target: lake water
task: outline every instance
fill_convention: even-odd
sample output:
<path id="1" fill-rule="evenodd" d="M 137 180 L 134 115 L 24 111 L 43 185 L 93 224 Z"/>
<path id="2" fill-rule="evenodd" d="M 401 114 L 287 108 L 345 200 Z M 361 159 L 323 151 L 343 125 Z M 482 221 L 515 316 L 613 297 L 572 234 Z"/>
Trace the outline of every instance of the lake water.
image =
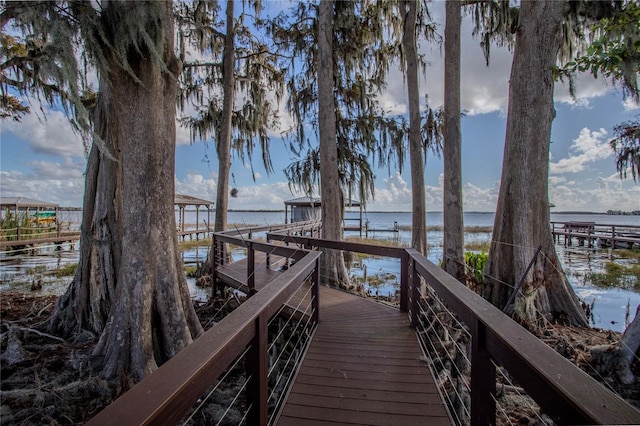
<path id="1" fill-rule="evenodd" d="M 584 278 L 587 272 L 603 272 L 605 263 L 613 258 L 615 251 L 582 247 L 567 247 L 557 243 L 556 248 L 564 269 L 578 296 L 588 304 L 594 304 L 593 326 L 618 331 L 625 329 L 626 312 L 630 310 L 631 320 L 640 302 L 640 294 L 630 289 L 596 287 Z M 78 261 L 77 247 L 72 250 L 70 244 L 65 244 L 59 252 L 52 246 L 28 255 L 20 254 L 0 254 L 0 292 L 27 288 L 35 275 L 46 269 L 53 269 Z M 411 212 L 365 212 L 362 221 L 367 222 L 370 229 L 392 229 L 395 221 L 401 230 L 397 233 L 383 232 L 373 232 L 368 237 L 379 239 L 395 239 L 401 244 L 410 245 Z M 400 265 L 397 259 L 368 258 L 363 261 L 368 276 L 377 275 L 384 277 L 382 285 L 368 287 L 370 292 L 386 296 L 393 295 L 397 289 Z M 244 211 L 228 213 L 228 224 L 240 227 L 284 223 L 284 212 L 266 212 Z M 640 225 L 640 216 L 618 216 L 599 214 L 552 214 L 550 220 L 559 222 L 570 221 L 590 221 L 600 224 L 623 225 Z M 442 258 L 442 231 L 431 230 L 426 233 L 429 247 L 428 258 L 437 264 Z M 494 213 L 472 213 L 464 213 L 464 223 L 466 227 L 493 227 Z M 59 279 L 43 276 L 44 283 L 43 293 L 61 294 L 71 278 Z M 206 258 L 208 247 L 203 246 L 183 252 L 185 264 L 202 263 Z M 70 229 L 79 229 L 81 212 L 61 212 L 61 219 Z M 443 226 L 443 214 L 436 212 L 427 212 L 427 225 L 429 229 Z M 486 232 L 465 233 L 465 242 L 476 241 L 490 241 L 491 234 Z M 196 211 L 185 211 L 185 224 L 187 228 L 195 228 Z M 207 220 L 206 211 L 201 210 L 198 216 L 201 228 Z M 353 268 L 350 273 L 355 277 L 364 275 L 364 268 Z M 358 218 L 359 212 L 346 212 L 346 217 Z M 206 297 L 206 293 L 199 291 L 198 297 Z M 210 220 L 213 224 L 213 211 Z M 177 212 L 175 220 L 179 221 Z"/>

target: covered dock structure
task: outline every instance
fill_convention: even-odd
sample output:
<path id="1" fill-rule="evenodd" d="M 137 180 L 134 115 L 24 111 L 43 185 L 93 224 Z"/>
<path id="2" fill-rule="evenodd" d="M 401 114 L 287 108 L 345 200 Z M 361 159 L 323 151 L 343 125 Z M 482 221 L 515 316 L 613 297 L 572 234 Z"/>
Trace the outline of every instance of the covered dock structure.
<path id="1" fill-rule="evenodd" d="M 54 218 L 58 216 L 59 205 L 54 203 L 47 202 L 25 197 L 0 197 L 0 209 L 2 212 L 2 219 L 17 218 L 23 213 L 27 218 L 33 212 L 37 218 L 38 213 L 46 212 L 50 212 L 54 213 Z"/>
<path id="2" fill-rule="evenodd" d="M 206 227 L 202 232 L 208 232 L 212 229 L 210 225 L 210 213 L 214 202 L 212 201 L 188 195 L 176 193 L 174 197 L 174 205 L 178 207 L 179 217 L 177 227 L 178 236 L 182 236 L 195 233 L 197 235 L 201 231 L 200 226 L 199 211 L 201 207 L 205 207 L 207 212 Z M 196 226 L 195 230 L 187 230 L 185 227 L 185 211 L 188 206 L 194 206 L 196 210 Z"/>
<path id="3" fill-rule="evenodd" d="M 321 207 L 322 203 L 321 198 L 313 197 L 301 197 L 285 201 L 285 223 L 289 223 L 318 220 L 321 220 Z M 362 229 L 363 207 L 359 200 L 347 199 L 344 204 L 346 214 L 349 210 L 348 209 L 355 207 L 359 209 L 359 217 L 349 217 L 345 216 L 343 220 L 343 231 L 354 231 L 362 233 Z M 354 225 L 349 225 L 354 222 L 357 223 Z"/>

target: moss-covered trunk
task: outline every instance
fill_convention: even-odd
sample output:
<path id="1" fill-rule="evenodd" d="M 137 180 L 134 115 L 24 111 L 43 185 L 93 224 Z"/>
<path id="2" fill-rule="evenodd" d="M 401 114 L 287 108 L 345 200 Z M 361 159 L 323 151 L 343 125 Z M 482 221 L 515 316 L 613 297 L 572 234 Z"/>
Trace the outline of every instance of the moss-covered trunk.
<path id="1" fill-rule="evenodd" d="M 555 115 L 553 100 L 554 85 L 551 70 L 555 63 L 562 39 L 561 23 L 569 5 L 566 1 L 548 0 L 544 1 L 525 1 L 521 3 L 520 16 L 510 80 L 507 124 L 501 184 L 488 262 L 485 272 L 488 280 L 487 295 L 496 306 L 503 309 L 514 288 L 523 276 L 538 246 L 542 247 L 541 253 L 526 276 L 515 300 L 514 310 L 515 316 L 524 321 L 534 321 L 539 315 L 552 316 L 575 325 L 587 326 L 586 317 L 576 296 L 563 271 L 556 253 L 550 227 L 548 188 L 549 156 L 551 125 Z"/>
<path id="2" fill-rule="evenodd" d="M 324 239 L 342 240 L 342 231 L 341 226 L 343 210 L 343 199 L 340 188 L 338 169 L 338 154 L 336 136 L 336 115 L 334 94 L 333 39 L 333 23 L 334 1 L 322 1 L 319 6 L 318 27 L 318 62 L 317 67 L 318 75 L 319 141 L 320 158 L 322 229 L 322 235 Z M 334 250 L 324 250 L 322 262 L 322 282 L 332 285 L 344 284 L 348 283 L 348 276 L 342 252 Z"/>
<path id="3" fill-rule="evenodd" d="M 173 201 L 174 196 L 175 126 L 176 77 L 181 67 L 173 52 L 173 27 L 171 1 L 131 9 L 141 23 L 161 17 L 163 31 L 155 42 L 164 64 L 158 64 L 159 59 L 147 51 L 131 48 L 129 60 L 133 70 L 124 70 L 115 58 L 110 72 L 101 76 L 98 104 L 94 124 L 101 143 L 94 143 L 87 170 L 80 263 L 77 273 L 66 294 L 60 298 L 52 319 L 52 328 L 68 335 L 88 330 L 100 336 L 93 354 L 103 359 L 103 374 L 107 377 L 118 377 L 126 373 L 136 382 L 191 342 L 202 330 L 192 305 L 178 250 Z M 128 7 L 127 3 L 113 3 L 109 7 Z"/>
<path id="4" fill-rule="evenodd" d="M 462 194 L 461 126 L 460 89 L 460 52 L 461 4 L 457 1 L 446 1 L 445 51 L 445 73 L 444 90 L 445 94 L 444 109 L 444 153 L 443 224 L 444 233 L 443 238 L 443 266 L 446 271 L 463 282 L 465 274 L 464 249 L 463 205 Z"/>

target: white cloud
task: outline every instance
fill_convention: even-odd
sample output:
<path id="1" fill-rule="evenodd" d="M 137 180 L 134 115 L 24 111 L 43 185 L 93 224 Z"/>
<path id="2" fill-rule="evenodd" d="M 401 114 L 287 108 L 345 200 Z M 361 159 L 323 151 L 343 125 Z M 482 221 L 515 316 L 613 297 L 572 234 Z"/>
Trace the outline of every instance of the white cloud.
<path id="1" fill-rule="evenodd" d="M 612 152 L 606 139 L 607 134 L 606 130 L 601 128 L 599 131 L 592 131 L 587 128 L 583 128 L 580 132 L 579 136 L 574 140 L 570 148 L 571 156 L 550 163 L 550 174 L 569 173 L 579 172 L 585 169 L 587 164 L 598 160 L 605 159 L 611 156 Z"/>
<path id="2" fill-rule="evenodd" d="M 0 171 L 0 191 L 3 196 L 22 196 L 59 204 L 63 206 L 81 206 L 84 193 L 84 176 L 85 164 L 84 160 L 63 159 L 62 162 L 54 162 L 40 161 L 28 163 L 29 170 L 25 171 Z"/>
<path id="3" fill-rule="evenodd" d="M 590 187 L 586 187 L 580 182 L 569 182 L 559 185 L 550 185 L 550 201 L 556 205 L 554 211 L 590 211 L 603 212 L 610 209 L 616 209 L 630 211 L 640 209 L 640 185 L 636 185 L 629 182 L 624 182 L 620 180 L 618 175 L 617 174 L 602 178 L 596 178 L 597 185 Z"/>
<path id="4" fill-rule="evenodd" d="M 624 107 L 625 111 L 632 111 L 640 109 L 640 104 L 634 101 L 631 97 L 627 97 L 623 102 Z"/>
<path id="5" fill-rule="evenodd" d="M 560 102 L 570 104 L 576 107 L 587 108 L 591 108 L 591 104 L 590 99 L 602 96 L 610 92 L 614 89 L 607 81 L 602 78 L 595 79 L 591 74 L 586 73 L 582 73 L 575 76 L 575 98 L 571 97 L 569 89 L 569 81 L 556 82 L 554 90 L 554 98 L 556 102 Z"/>
<path id="6" fill-rule="evenodd" d="M 479 187 L 468 182 L 463 187 L 463 205 L 464 211 L 492 212 L 496 209 L 499 191 L 499 182 L 494 183 L 493 187 L 485 188 Z"/>
<path id="7" fill-rule="evenodd" d="M 2 127 L 2 132 L 6 131 L 10 132 L 19 138 L 26 141 L 35 153 L 44 154 L 65 158 L 84 157 L 85 153 L 84 145 L 80 136 L 74 133 L 68 120 L 63 112 L 51 110 L 45 110 L 45 119 L 40 120 L 36 114 L 32 113 L 25 115 L 21 122 L 17 122 L 9 120 L 4 121 Z"/>
<path id="8" fill-rule="evenodd" d="M 181 194 L 189 195 L 213 201 L 216 199 L 216 182 L 212 175 L 206 178 L 202 175 L 197 173 L 188 174 L 182 182 L 175 177 L 175 192 Z"/>

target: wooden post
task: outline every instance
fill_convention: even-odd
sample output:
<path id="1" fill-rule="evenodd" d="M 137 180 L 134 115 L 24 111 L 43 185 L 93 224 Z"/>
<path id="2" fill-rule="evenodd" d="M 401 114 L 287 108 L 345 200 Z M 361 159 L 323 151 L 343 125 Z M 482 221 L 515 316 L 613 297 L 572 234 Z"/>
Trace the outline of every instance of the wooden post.
<path id="1" fill-rule="evenodd" d="M 250 290 L 249 298 L 255 291 L 255 272 L 253 243 L 250 241 L 248 242 L 247 265 L 247 284 Z"/>
<path id="2" fill-rule="evenodd" d="M 612 226 L 611 229 L 611 248 L 614 249 L 616 248 L 616 239 L 615 226 Z"/>
<path id="3" fill-rule="evenodd" d="M 198 242 L 199 238 L 199 232 L 198 234 L 199 228 L 199 210 L 200 204 L 196 205 L 196 239 Z"/>
<path id="4" fill-rule="evenodd" d="M 320 263 L 318 258 L 315 262 L 315 267 L 311 277 L 312 281 L 312 321 L 316 323 L 316 325 L 319 324 L 319 299 Z"/>
<path id="5" fill-rule="evenodd" d="M 471 382 L 470 386 L 471 402 L 471 425 L 484 425 L 495 424 L 496 412 L 496 406 L 494 398 L 496 387 L 496 370 L 489 353 L 486 348 L 486 326 L 475 317 L 470 326 L 472 339 L 471 343 L 472 347 L 471 356 Z"/>
<path id="6" fill-rule="evenodd" d="M 247 401 L 247 405 L 251 407 L 248 413 L 247 424 L 252 425 L 266 425 L 268 420 L 268 364 L 267 360 L 268 344 L 267 324 L 268 320 L 264 314 L 260 314 L 255 321 L 255 336 L 252 341 L 245 363 L 246 373 L 250 379 L 246 389 Z"/>
<path id="7" fill-rule="evenodd" d="M 211 261 L 210 259 L 211 265 L 212 293 L 212 298 L 215 298 L 217 290 L 217 268 L 219 261 L 219 257 L 221 254 L 218 248 L 215 234 L 212 234 L 212 249 L 213 251 Z"/>
<path id="8" fill-rule="evenodd" d="M 410 257 L 408 265 L 408 273 L 409 281 L 411 284 L 411 327 L 416 328 L 418 324 L 419 315 L 420 289 L 419 290 L 420 282 L 420 276 L 416 272 L 415 268 L 414 259 Z"/>
<path id="9" fill-rule="evenodd" d="M 405 249 L 401 258 L 400 277 L 400 312 L 408 312 L 409 286 L 409 256 Z M 411 262 L 411 263 L 413 267 L 413 262 Z"/>

